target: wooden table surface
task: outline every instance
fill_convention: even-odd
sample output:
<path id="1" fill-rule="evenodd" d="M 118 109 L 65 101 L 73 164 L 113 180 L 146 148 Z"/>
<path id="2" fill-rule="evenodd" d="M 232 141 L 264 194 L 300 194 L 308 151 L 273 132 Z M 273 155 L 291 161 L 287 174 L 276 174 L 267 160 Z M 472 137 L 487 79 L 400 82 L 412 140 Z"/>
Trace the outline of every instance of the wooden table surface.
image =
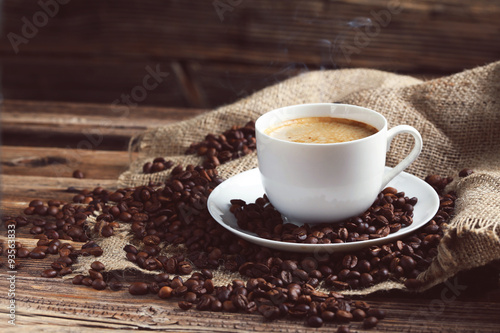
<path id="1" fill-rule="evenodd" d="M 141 107 L 130 109 L 130 114 L 116 114 L 107 103 L 101 105 L 46 102 L 32 102 L 5 100 L 1 111 L 2 129 L 1 175 L 2 193 L 1 210 L 3 215 L 18 215 L 31 200 L 38 198 L 70 201 L 74 194 L 64 191 L 71 186 L 81 189 L 99 186 L 114 190 L 118 176 L 129 164 L 128 141 L 134 135 L 151 126 L 159 126 L 195 116 L 206 110 Z M 302 320 L 281 320 L 267 322 L 259 315 L 179 310 L 176 300 L 163 300 L 151 295 L 133 297 L 126 291 L 96 291 L 83 286 L 75 286 L 68 280 L 42 278 L 39 273 L 53 261 L 48 257 L 43 260 L 20 259 L 22 266 L 15 275 L 16 326 L 9 325 L 9 295 L 8 271 L 5 264 L 0 270 L 0 331 L 5 332 L 39 331 L 44 332 L 83 332 L 110 329 L 142 331 L 223 332 L 248 331 L 273 332 L 336 331 L 336 324 L 328 324 L 318 329 L 305 327 Z M 362 298 L 373 305 L 385 309 L 389 315 L 372 331 L 409 332 L 451 331 L 456 332 L 500 332 L 500 295 L 498 266 L 490 265 L 460 275 L 422 294 L 413 294 L 397 291 L 380 293 Z M 25 227 L 16 231 L 16 239 L 30 248 L 37 243 Z M 87 178 L 77 180 L 71 176 L 74 169 L 82 170 Z M 351 323 L 351 331 L 363 331 L 359 323 Z M 6 228 L 2 225 L 0 231 L 5 243 Z"/>

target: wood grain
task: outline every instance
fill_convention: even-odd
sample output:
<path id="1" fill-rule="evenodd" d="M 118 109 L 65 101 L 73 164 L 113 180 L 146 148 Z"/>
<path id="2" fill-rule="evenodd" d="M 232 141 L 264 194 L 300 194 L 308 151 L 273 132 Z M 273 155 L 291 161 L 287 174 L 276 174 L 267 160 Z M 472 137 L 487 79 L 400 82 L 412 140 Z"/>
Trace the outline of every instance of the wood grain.
<path id="1" fill-rule="evenodd" d="M 404 73 L 422 73 L 449 74 L 498 60 L 500 53 L 499 21 L 500 5 L 494 0 L 464 1 L 351 0 L 273 1 L 258 0 L 218 1 L 229 5 L 224 13 L 214 7 L 215 1 L 198 1 L 194 2 L 149 0 L 109 1 L 72 1 L 60 7 L 58 13 L 15 51 L 8 34 L 22 36 L 23 17 L 32 23 L 34 15 L 42 10 L 36 2 L 25 0 L 5 0 L 3 4 L 3 35 L 0 39 L 0 55 L 3 65 L 3 90 L 7 98 L 48 100 L 89 101 L 110 103 L 143 82 L 145 67 L 159 65 L 171 75 L 157 88 L 149 92 L 143 104 L 184 107 L 215 107 L 232 101 L 267 84 L 270 79 L 283 80 L 282 69 L 292 67 L 305 68 L 309 70 L 354 67 L 369 67 Z M 197 66 L 205 67 L 206 73 L 191 69 Z M 206 83 L 208 72 L 216 80 Z M 237 67 L 247 68 L 246 74 L 237 71 Z"/>
<path id="2" fill-rule="evenodd" d="M 156 107 L 116 107 L 110 104 L 99 105 L 93 104 L 75 104 L 59 102 L 29 102 L 8 100 L 3 103 L 1 117 L 2 142 L 6 145 L 22 145 L 72 148 L 78 151 L 85 150 L 127 150 L 130 139 L 149 127 L 165 125 L 201 114 L 205 110 L 197 109 L 164 109 Z"/>

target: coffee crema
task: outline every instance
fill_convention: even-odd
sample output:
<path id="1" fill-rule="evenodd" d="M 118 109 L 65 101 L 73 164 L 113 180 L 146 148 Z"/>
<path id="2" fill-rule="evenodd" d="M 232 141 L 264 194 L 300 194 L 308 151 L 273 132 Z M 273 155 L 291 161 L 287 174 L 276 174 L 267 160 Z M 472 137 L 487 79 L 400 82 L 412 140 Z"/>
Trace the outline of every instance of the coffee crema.
<path id="1" fill-rule="evenodd" d="M 274 138 L 292 142 L 324 144 L 345 142 L 352 141 L 364 138 L 379 132 L 376 128 L 368 124 L 354 120 L 341 118 L 329 117 L 304 117 L 285 121 L 275 126 L 269 128 L 265 130 L 266 134 Z"/>

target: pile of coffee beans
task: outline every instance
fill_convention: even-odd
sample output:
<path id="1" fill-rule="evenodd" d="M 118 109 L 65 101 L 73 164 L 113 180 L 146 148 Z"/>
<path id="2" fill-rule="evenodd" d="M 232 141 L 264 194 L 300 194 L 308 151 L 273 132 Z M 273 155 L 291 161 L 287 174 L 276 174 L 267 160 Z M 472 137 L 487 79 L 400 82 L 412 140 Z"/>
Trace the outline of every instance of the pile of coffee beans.
<path id="1" fill-rule="evenodd" d="M 438 192 L 441 202 L 438 213 L 427 225 L 401 240 L 348 253 L 317 253 L 313 255 L 277 251 L 255 245 L 237 237 L 219 225 L 209 214 L 206 205 L 209 194 L 222 181 L 213 165 L 213 161 L 208 164 L 173 168 L 169 179 L 164 183 L 110 191 L 99 187 L 92 190 L 77 191 L 69 187 L 68 192 L 76 192 L 72 202 L 32 200 L 21 216 L 3 216 L 4 223 L 19 228 L 26 227 L 39 240 L 36 249 L 30 250 L 16 243 L 17 260 L 40 259 L 54 255 L 60 256 L 40 275 L 51 278 L 69 274 L 72 266 L 80 256 L 93 256 L 97 258 L 104 253 L 98 244 L 99 237 L 114 237 L 116 228 L 123 224 L 129 224 L 136 245 L 127 245 L 123 250 L 127 259 L 140 267 L 157 273 L 153 278 L 132 282 L 118 279 L 107 272 L 103 264 L 95 260 L 87 274 L 74 276 L 73 282 L 99 290 L 128 288 L 131 295 L 154 294 L 163 299 L 176 298 L 181 309 L 257 313 L 269 320 L 286 317 L 303 319 L 308 326 L 317 327 L 333 321 L 337 325 L 360 321 L 365 328 L 374 327 L 385 315 L 384 310 L 371 308 L 368 304 L 350 299 L 341 294 L 342 290 L 363 288 L 387 280 L 405 281 L 408 288 L 420 287 L 417 275 L 426 269 L 437 252 L 437 246 L 443 234 L 441 225 L 449 220 L 453 213 L 456 196 L 453 192 L 443 193 L 451 178 L 432 175 L 426 179 Z M 402 227 L 411 223 L 412 209 L 417 200 L 389 188 L 378 197 L 376 207 L 360 218 L 346 222 L 343 230 L 315 230 L 304 228 L 303 233 L 291 232 L 295 240 L 320 243 L 344 241 L 380 237 L 387 232 L 378 230 L 398 224 Z M 221 267 L 227 270 L 240 273 L 247 281 L 235 280 L 227 286 L 214 286 L 212 271 Z M 291 242 L 289 228 L 278 224 L 268 231 L 270 237 Z M 232 128 L 233 136 L 224 134 L 226 142 L 234 144 L 232 152 L 242 149 L 233 139 L 248 141 L 245 130 L 241 139 L 237 128 Z M 160 253 L 167 246 L 183 245 L 185 252 L 167 257 Z M 209 137 L 206 144 L 192 146 L 199 148 L 201 153 L 208 147 L 220 152 Z M 232 211 L 244 211 L 246 204 L 236 200 Z M 270 204 L 263 198 L 254 204 L 265 210 Z M 87 217 L 97 211 L 96 224 L 90 224 Z M 83 243 L 79 249 L 65 240 Z M 347 331 L 347 326 L 339 326 L 339 330 Z M 330 292 L 322 292 L 322 287 L 329 288 Z M 18 269 L 23 262 L 16 262 Z"/>
<path id="2" fill-rule="evenodd" d="M 398 192 L 394 187 L 387 187 L 382 191 L 369 209 L 363 214 L 335 224 L 317 224 L 313 226 L 306 224 L 299 227 L 293 224 L 284 222 L 280 213 L 272 206 L 266 195 L 257 199 L 254 203 L 248 204 L 239 199 L 232 199 L 230 210 L 235 216 L 239 227 L 245 230 L 256 233 L 259 237 L 284 242 L 318 244 L 343 243 L 381 238 L 398 231 L 402 228 L 412 224 L 413 210 L 418 199 L 414 197 L 408 198 L 404 192 Z"/>
<path id="3" fill-rule="evenodd" d="M 174 164 L 174 162 L 170 160 L 166 160 L 162 157 L 157 157 L 151 162 L 146 162 L 143 166 L 143 173 L 149 174 L 150 173 L 154 173 L 164 171 L 170 169 Z"/>
<path id="4" fill-rule="evenodd" d="M 203 141 L 192 143 L 185 153 L 187 155 L 195 154 L 199 156 L 203 156 L 204 160 L 202 166 L 207 169 L 213 169 L 218 166 L 227 162 L 246 155 L 252 152 L 256 149 L 255 124 L 252 120 L 241 127 L 235 126 L 221 134 L 208 134 Z M 146 162 L 143 166 L 143 173 L 148 174 L 164 171 L 170 169 L 175 163 L 170 160 L 166 160 L 162 157 L 157 157 L 151 162 Z"/>
<path id="5" fill-rule="evenodd" d="M 227 162 L 248 154 L 256 149 L 255 126 L 255 122 L 251 121 L 241 127 L 235 126 L 221 134 L 208 134 L 203 141 L 191 144 L 185 154 L 196 154 L 199 156 L 204 156 L 205 160 L 203 163 L 203 167 L 210 169 Z"/>

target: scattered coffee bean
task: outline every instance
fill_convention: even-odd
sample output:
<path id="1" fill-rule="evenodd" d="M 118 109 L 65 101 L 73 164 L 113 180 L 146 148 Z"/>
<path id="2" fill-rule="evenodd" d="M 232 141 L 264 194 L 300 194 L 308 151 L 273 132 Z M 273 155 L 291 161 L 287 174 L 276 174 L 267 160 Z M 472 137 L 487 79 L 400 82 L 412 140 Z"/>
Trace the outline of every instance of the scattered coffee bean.
<path id="1" fill-rule="evenodd" d="M 178 306 L 183 310 L 190 310 L 188 309 L 192 308 L 193 305 L 194 304 L 186 301 L 180 301 L 179 303 L 178 301 Z"/>
<path id="2" fill-rule="evenodd" d="M 131 284 L 129 288 L 129 293 L 133 295 L 145 295 L 149 292 L 148 288 L 148 284 L 143 282 L 135 282 Z"/>
<path id="3" fill-rule="evenodd" d="M 84 173 L 83 172 L 79 170 L 77 170 L 73 171 L 73 175 L 72 173 L 73 178 L 76 178 L 81 179 L 85 177 Z"/>
<path id="4" fill-rule="evenodd" d="M 312 315 L 314 316 L 310 316 L 307 320 L 307 325 L 311 327 L 319 327 L 323 326 L 323 320 L 321 317 Z"/>
<path id="5" fill-rule="evenodd" d="M 466 177 L 472 174 L 474 171 L 470 169 L 464 168 L 466 169 L 462 169 L 459 173 L 459 177 Z"/>
<path id="6" fill-rule="evenodd" d="M 58 274 L 58 272 L 56 270 L 52 269 L 47 269 L 42 272 L 41 276 L 47 278 L 53 278 L 57 276 Z"/>
<path id="7" fill-rule="evenodd" d="M 93 282 L 92 278 L 91 278 L 87 276 L 88 277 L 84 277 L 81 282 L 83 283 L 81 284 L 89 287 L 91 286 Z"/>
<path id="8" fill-rule="evenodd" d="M 102 279 L 95 279 L 92 283 L 92 288 L 96 289 L 97 290 L 104 290 L 107 286 L 106 282 Z"/>
<path id="9" fill-rule="evenodd" d="M 83 280 L 85 277 L 82 275 L 77 275 L 73 277 L 72 282 L 75 285 L 81 285 Z"/>
<path id="10" fill-rule="evenodd" d="M 367 317 L 363 322 L 363 327 L 368 329 L 377 326 L 378 322 L 378 319 L 376 317 L 372 316 L 371 317 Z"/>
<path id="11" fill-rule="evenodd" d="M 339 333 L 350 333 L 350 328 L 348 326 L 342 325 L 338 327 L 336 332 Z"/>
<path id="12" fill-rule="evenodd" d="M 159 290 L 158 295 L 161 298 L 170 298 L 172 295 L 172 288 L 168 286 L 164 286 Z"/>

